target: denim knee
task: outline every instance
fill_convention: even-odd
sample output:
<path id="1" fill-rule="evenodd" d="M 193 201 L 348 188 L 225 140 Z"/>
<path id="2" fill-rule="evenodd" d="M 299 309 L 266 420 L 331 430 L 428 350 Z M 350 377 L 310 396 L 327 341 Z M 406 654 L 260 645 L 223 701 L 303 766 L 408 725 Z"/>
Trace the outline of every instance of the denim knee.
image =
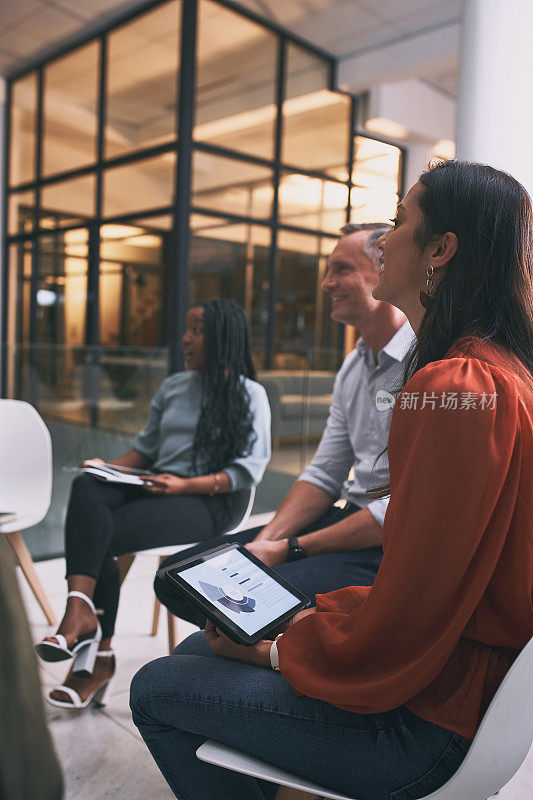
<path id="1" fill-rule="evenodd" d="M 152 677 L 153 673 L 153 662 L 150 662 L 139 669 L 137 673 L 133 677 L 130 686 L 130 709 L 134 711 L 136 707 L 146 699 L 153 691 L 154 682 Z"/>
<path id="2" fill-rule="evenodd" d="M 161 693 L 168 693 L 168 663 L 172 656 L 165 656 L 147 663 L 134 675 L 130 687 L 130 707 L 132 711 L 147 700 L 157 697 Z M 172 659 L 174 664 L 176 660 Z"/>

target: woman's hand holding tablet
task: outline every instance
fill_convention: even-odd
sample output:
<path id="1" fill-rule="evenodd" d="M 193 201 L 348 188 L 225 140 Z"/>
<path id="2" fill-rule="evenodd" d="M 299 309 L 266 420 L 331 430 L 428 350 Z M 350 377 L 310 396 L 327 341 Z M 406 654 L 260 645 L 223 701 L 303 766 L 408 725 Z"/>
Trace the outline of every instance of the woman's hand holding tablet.
<path id="1" fill-rule="evenodd" d="M 275 632 L 298 612 L 310 605 L 308 598 L 237 543 L 218 547 L 167 567 L 159 572 L 160 577 L 171 584 L 179 593 L 197 606 L 213 624 L 216 629 L 238 645 L 254 645 Z M 211 631 L 212 636 L 216 636 L 216 631 Z"/>
<path id="2" fill-rule="evenodd" d="M 210 647 L 216 655 L 248 664 L 267 668 L 271 668 L 270 651 L 272 644 L 272 639 L 264 639 L 251 646 L 244 646 L 235 643 L 216 628 L 217 627 L 208 619 L 205 630 L 205 637 Z M 299 612 L 276 629 L 276 635 L 283 633 L 292 625 L 308 615 L 316 612 L 316 608 L 314 607 Z"/>
<path id="3" fill-rule="evenodd" d="M 209 620 L 207 620 L 204 635 L 210 647 L 215 654 L 221 657 L 263 667 L 270 667 L 270 648 L 273 642 L 269 640 L 262 640 L 251 646 L 241 645 L 234 642 L 217 629 L 215 625 Z"/>

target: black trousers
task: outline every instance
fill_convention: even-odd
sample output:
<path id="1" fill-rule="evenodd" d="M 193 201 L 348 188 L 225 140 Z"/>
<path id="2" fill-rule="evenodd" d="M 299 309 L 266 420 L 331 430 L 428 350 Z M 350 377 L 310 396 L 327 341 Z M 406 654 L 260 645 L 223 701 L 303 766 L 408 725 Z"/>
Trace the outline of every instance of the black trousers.
<path id="1" fill-rule="evenodd" d="M 95 578 L 97 582 L 94 597 L 95 606 L 104 611 L 101 621 L 103 637 L 107 638 L 113 635 L 119 600 L 120 582 L 116 556 L 145 549 L 207 540 L 219 533 L 212 510 L 213 504 L 220 499 L 227 510 L 228 496 L 204 498 L 194 495 L 160 497 L 147 494 L 142 488 L 136 486 L 105 483 L 86 473 L 73 480 L 65 527 L 65 543 L 67 575 L 80 574 Z"/>
<path id="2" fill-rule="evenodd" d="M 383 554 L 381 546 L 361 550 L 336 552 L 313 556 L 298 561 L 288 562 L 276 566 L 272 569 L 304 592 L 314 604 L 315 595 L 354 585 L 371 585 L 379 568 Z M 180 595 L 173 585 L 156 576 L 154 586 L 157 597 L 173 614 L 202 628 L 205 627 L 205 617 L 185 598 Z M 247 530 L 228 536 L 219 536 L 206 543 L 191 547 L 165 559 L 162 565 L 164 567 L 204 551 L 209 547 L 235 542 L 245 544 L 253 540 L 260 531 L 261 527 Z M 359 509 L 353 505 L 349 505 L 342 509 L 333 506 L 313 524 L 301 530 L 300 535 L 333 525 Z"/>

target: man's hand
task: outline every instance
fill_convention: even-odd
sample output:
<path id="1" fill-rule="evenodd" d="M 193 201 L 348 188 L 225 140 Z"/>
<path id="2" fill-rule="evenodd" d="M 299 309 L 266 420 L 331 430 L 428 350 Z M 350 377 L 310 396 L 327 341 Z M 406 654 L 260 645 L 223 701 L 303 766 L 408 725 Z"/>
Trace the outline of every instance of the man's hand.
<path id="1" fill-rule="evenodd" d="M 272 541 L 279 540 L 280 537 L 273 528 L 271 522 L 262 528 L 262 529 L 257 535 L 254 542 L 259 542 Z M 283 536 L 282 538 L 288 538 Z"/>
<path id="2" fill-rule="evenodd" d="M 285 497 L 273 519 L 264 527 L 256 537 L 256 541 L 288 539 L 292 535 L 298 534 L 305 528 L 314 523 L 328 510 L 335 499 L 322 489 L 304 480 L 296 482 Z"/>
<path id="3" fill-rule="evenodd" d="M 167 473 L 162 473 L 157 475 L 142 478 L 144 484 L 143 489 L 149 493 L 159 496 L 169 496 L 187 494 L 187 479 Z"/>
<path id="4" fill-rule="evenodd" d="M 246 549 L 268 566 L 274 566 L 283 563 L 287 560 L 288 552 L 288 539 L 275 540 L 259 539 L 258 536 L 255 540 L 245 545 Z"/>
<path id="5" fill-rule="evenodd" d="M 270 649 L 272 641 L 262 640 L 251 646 L 246 646 L 237 644 L 220 632 L 211 621 L 207 620 L 204 634 L 207 642 L 212 650 L 217 656 L 257 666 L 270 668 Z"/>

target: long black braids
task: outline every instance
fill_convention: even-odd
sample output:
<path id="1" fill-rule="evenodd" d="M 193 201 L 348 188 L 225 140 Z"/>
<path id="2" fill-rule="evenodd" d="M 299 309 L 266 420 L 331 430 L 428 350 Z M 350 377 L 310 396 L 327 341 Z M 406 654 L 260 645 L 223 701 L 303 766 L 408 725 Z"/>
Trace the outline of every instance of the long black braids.
<path id="1" fill-rule="evenodd" d="M 251 355 L 249 326 L 243 310 L 235 301 L 218 299 L 200 303 L 196 307 L 204 308 L 204 336 L 205 360 L 202 375 L 202 392 L 200 413 L 193 442 L 193 467 L 195 472 L 217 472 L 234 459 L 248 454 L 254 441 L 253 424 L 249 395 L 242 376 L 255 380 L 256 374 Z"/>

